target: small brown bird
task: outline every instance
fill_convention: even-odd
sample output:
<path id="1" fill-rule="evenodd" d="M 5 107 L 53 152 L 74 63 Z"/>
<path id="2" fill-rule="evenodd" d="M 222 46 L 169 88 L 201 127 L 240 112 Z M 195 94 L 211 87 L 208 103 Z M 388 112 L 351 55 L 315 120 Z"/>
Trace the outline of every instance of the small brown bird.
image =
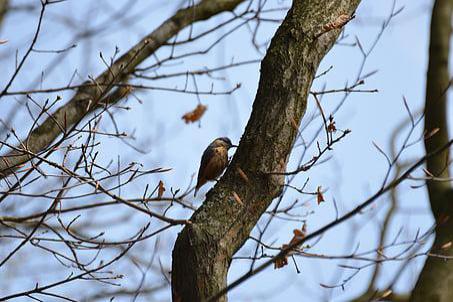
<path id="1" fill-rule="evenodd" d="M 195 197 L 199 189 L 208 181 L 216 180 L 216 178 L 220 176 L 228 164 L 228 150 L 232 147 L 238 147 L 232 144 L 230 139 L 226 137 L 221 137 L 214 140 L 205 150 L 202 156 L 199 170 L 197 184 L 195 188 L 194 197 Z"/>

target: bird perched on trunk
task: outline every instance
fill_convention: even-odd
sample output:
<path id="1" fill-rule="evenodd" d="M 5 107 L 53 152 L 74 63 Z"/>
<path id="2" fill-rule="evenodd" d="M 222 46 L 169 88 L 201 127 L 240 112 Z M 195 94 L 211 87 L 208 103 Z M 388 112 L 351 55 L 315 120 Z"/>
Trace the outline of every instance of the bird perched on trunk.
<path id="1" fill-rule="evenodd" d="M 199 189 L 208 181 L 216 180 L 222 173 L 228 164 L 228 150 L 232 147 L 238 147 L 231 143 L 230 139 L 226 137 L 221 137 L 214 140 L 205 150 L 202 156 L 199 170 L 197 184 L 195 188 L 194 197 L 195 197 Z"/>

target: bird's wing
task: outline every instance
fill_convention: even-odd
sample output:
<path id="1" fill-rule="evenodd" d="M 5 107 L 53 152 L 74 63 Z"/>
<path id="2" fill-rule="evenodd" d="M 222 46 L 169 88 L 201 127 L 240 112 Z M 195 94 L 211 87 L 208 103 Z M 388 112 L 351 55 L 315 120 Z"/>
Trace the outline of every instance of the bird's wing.
<path id="1" fill-rule="evenodd" d="M 215 148 L 213 149 L 214 153 L 214 156 L 210 157 L 210 158 L 206 166 L 203 171 L 203 173 L 204 177 L 208 180 L 213 180 L 220 176 L 225 168 L 227 164 L 228 160 L 227 151 L 225 148 L 219 147 L 220 148 Z"/>
<path id="2" fill-rule="evenodd" d="M 197 186 L 195 187 L 199 188 L 200 187 L 206 182 L 204 178 L 204 172 L 209 163 L 209 162 L 215 155 L 215 151 L 211 148 L 208 147 L 204 152 L 202 156 L 198 173 Z M 204 183 L 203 181 L 204 179 Z"/>

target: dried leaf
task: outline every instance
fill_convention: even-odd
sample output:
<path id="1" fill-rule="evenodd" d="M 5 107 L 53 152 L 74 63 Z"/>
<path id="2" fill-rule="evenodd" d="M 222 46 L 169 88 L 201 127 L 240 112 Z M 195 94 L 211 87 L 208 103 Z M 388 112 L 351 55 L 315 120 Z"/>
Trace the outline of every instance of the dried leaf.
<path id="1" fill-rule="evenodd" d="M 317 198 L 317 202 L 318 206 L 321 202 L 325 202 L 325 201 L 322 191 L 322 187 L 320 186 L 318 186 L 317 189 L 317 194 L 316 192 Z"/>
<path id="2" fill-rule="evenodd" d="M 425 131 L 424 135 L 424 139 L 426 140 L 430 138 L 436 134 L 440 129 L 441 128 L 435 128 L 430 131 L 428 132 Z"/>
<path id="3" fill-rule="evenodd" d="M 294 130 L 299 131 L 299 126 L 295 119 L 294 119 L 292 116 L 290 120 L 291 126 L 292 126 Z"/>
<path id="4" fill-rule="evenodd" d="M 337 128 L 336 127 L 335 122 L 332 115 L 330 115 L 329 118 L 329 123 L 327 127 L 327 131 L 331 133 L 334 132 L 336 132 Z"/>
<path id="5" fill-rule="evenodd" d="M 294 229 L 293 232 L 294 236 L 293 237 L 289 243 L 289 245 L 293 245 L 297 243 L 299 241 L 303 239 L 306 235 L 306 225 L 304 224 L 302 228 L 303 229 Z"/>
<path id="6" fill-rule="evenodd" d="M 389 289 L 387 290 L 381 295 L 381 299 L 384 298 L 385 298 L 391 295 L 392 294 L 392 290 Z"/>
<path id="7" fill-rule="evenodd" d="M 327 128 L 328 132 L 329 132 L 331 133 L 336 131 L 337 130 L 335 124 L 335 122 L 331 122 L 333 123 L 329 123 Z"/>
<path id="8" fill-rule="evenodd" d="M 236 166 L 236 169 L 239 175 L 244 181 L 244 182 L 249 183 L 249 180 L 247 176 L 243 170 L 238 166 Z"/>
<path id="9" fill-rule="evenodd" d="M 201 119 L 201 118 L 207 109 L 207 106 L 200 104 L 198 104 L 196 108 L 192 111 L 188 112 L 182 116 L 182 118 L 185 122 L 186 124 L 195 122 Z"/>
<path id="10" fill-rule="evenodd" d="M 283 244 L 281 248 L 283 250 L 287 250 L 291 246 L 294 251 L 297 247 L 297 243 L 305 237 L 307 232 L 305 222 L 301 229 L 294 229 L 293 231 L 294 237 L 290 240 L 289 244 Z M 277 258 L 274 263 L 274 269 L 277 269 L 286 266 L 288 263 L 288 257 L 290 256 L 290 252 L 285 255 Z"/>
<path id="11" fill-rule="evenodd" d="M 280 257 L 275 260 L 274 265 L 274 269 L 278 269 L 283 267 L 287 265 L 288 264 L 288 260 L 286 256 L 284 257 Z M 283 245 L 282 248 L 285 248 L 283 247 L 287 245 Z"/>
<path id="12" fill-rule="evenodd" d="M 239 205 L 243 206 L 243 203 L 238 194 L 234 191 L 233 190 L 232 194 L 235 200 Z"/>
<path id="13" fill-rule="evenodd" d="M 327 32 L 328 31 L 341 28 L 342 27 L 352 19 L 355 17 L 344 14 L 339 16 L 334 20 L 336 21 L 330 22 L 328 23 L 323 26 L 323 30 Z"/>
<path id="14" fill-rule="evenodd" d="M 8 40 L 4 40 L 0 39 L 0 44 L 4 44 L 8 42 Z"/>
<path id="15" fill-rule="evenodd" d="M 163 195 L 166 190 L 163 182 L 160 179 L 158 186 L 158 199 L 162 198 Z"/>
<path id="16" fill-rule="evenodd" d="M 452 245 L 452 241 L 450 241 L 446 243 L 441 246 L 441 249 L 446 250 L 444 249 L 449 249 Z"/>

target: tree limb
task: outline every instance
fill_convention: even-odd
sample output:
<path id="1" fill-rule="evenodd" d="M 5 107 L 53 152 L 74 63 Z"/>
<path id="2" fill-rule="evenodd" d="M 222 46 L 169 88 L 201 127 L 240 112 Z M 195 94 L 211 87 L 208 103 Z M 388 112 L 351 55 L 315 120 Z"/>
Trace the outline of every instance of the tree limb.
<path id="1" fill-rule="evenodd" d="M 448 67 L 450 38 L 452 31 L 451 22 L 453 14 L 453 0 L 437 0 L 434 5 L 432 13 L 430 37 L 429 58 L 427 77 L 425 108 L 425 132 L 429 133 L 438 127 L 438 132 L 430 138 L 424 141 L 427 154 L 442 145 L 449 140 L 447 116 L 447 92 L 451 84 Z M 429 257 L 426 262 L 412 294 L 411 301 L 453 301 L 453 262 Z M 427 185 L 431 207 L 436 221 L 436 235 L 432 250 L 439 251 L 444 244 L 453 241 L 453 190 L 450 182 L 443 182 L 433 179 L 427 181 Z M 434 177 L 449 178 L 449 149 L 436 156 L 431 158 L 427 161 L 427 169 Z M 442 254 L 453 255 L 452 249 L 446 249 Z"/>
<path id="2" fill-rule="evenodd" d="M 107 95 L 113 87 L 112 83 L 125 81 L 138 65 L 148 58 L 160 47 L 180 31 L 189 25 L 209 18 L 222 12 L 232 10 L 245 0 L 203 0 L 191 7 L 179 10 L 176 14 L 164 22 L 156 29 L 145 37 L 118 59 L 94 80 L 93 84 L 100 83 L 104 85 L 88 85 L 79 89 L 72 99 L 62 106 L 30 133 L 28 137 L 19 145 L 34 153 L 40 153 L 46 150 L 59 135 L 64 134 L 60 126 L 64 124 L 67 130 L 78 123 L 88 114 L 99 107 L 98 103 L 103 103 L 104 98 L 108 99 L 109 104 L 117 102 L 125 95 L 121 93 Z M 0 158 L 0 179 L 10 175 L 20 165 L 32 159 L 27 153 L 13 150 Z"/>
<path id="3" fill-rule="evenodd" d="M 294 123 L 299 124 L 305 112 L 308 93 L 320 61 L 331 48 L 339 34 L 340 29 L 324 32 L 325 25 L 336 20 L 342 15 L 352 16 L 360 0 L 340 0 L 330 1 L 312 0 L 310 1 L 294 1 L 285 19 L 273 38 L 266 55 L 261 64 L 261 77 L 251 116 L 235 155 L 223 178 L 207 195 L 205 202 L 194 214 L 191 219 L 194 224 L 185 227 L 178 237 L 173 252 L 172 277 L 172 289 L 173 301 L 203 301 L 216 294 L 225 287 L 228 269 L 233 255 L 244 243 L 260 217 L 274 198 L 281 193 L 284 182 L 284 173 L 265 173 L 269 171 L 284 172 L 297 134 Z M 238 174 L 236 167 L 240 167 L 250 181 L 246 182 Z M 241 198 L 243 205 L 235 201 L 234 194 Z M 226 302 L 226 294 L 218 299 Z"/>
<path id="4" fill-rule="evenodd" d="M 438 128 L 438 132 L 429 139 L 425 140 L 425 147 L 428 154 L 440 146 L 444 145 L 449 140 L 447 116 L 447 92 L 451 85 L 448 67 L 450 36 L 452 32 L 451 23 L 453 8 L 453 0 L 437 0 L 433 8 L 431 24 L 429 55 L 429 60 L 427 76 L 426 96 L 425 105 L 425 131 L 428 133 Z M 449 178 L 449 171 L 448 167 L 449 159 L 449 150 L 447 149 L 444 153 L 437 157 L 430 158 L 427 163 L 427 167 L 428 171 L 437 177 Z M 450 187 L 449 182 L 441 182 L 431 181 L 427 183 L 430 194 L 437 190 L 445 189 L 445 186 Z"/>

